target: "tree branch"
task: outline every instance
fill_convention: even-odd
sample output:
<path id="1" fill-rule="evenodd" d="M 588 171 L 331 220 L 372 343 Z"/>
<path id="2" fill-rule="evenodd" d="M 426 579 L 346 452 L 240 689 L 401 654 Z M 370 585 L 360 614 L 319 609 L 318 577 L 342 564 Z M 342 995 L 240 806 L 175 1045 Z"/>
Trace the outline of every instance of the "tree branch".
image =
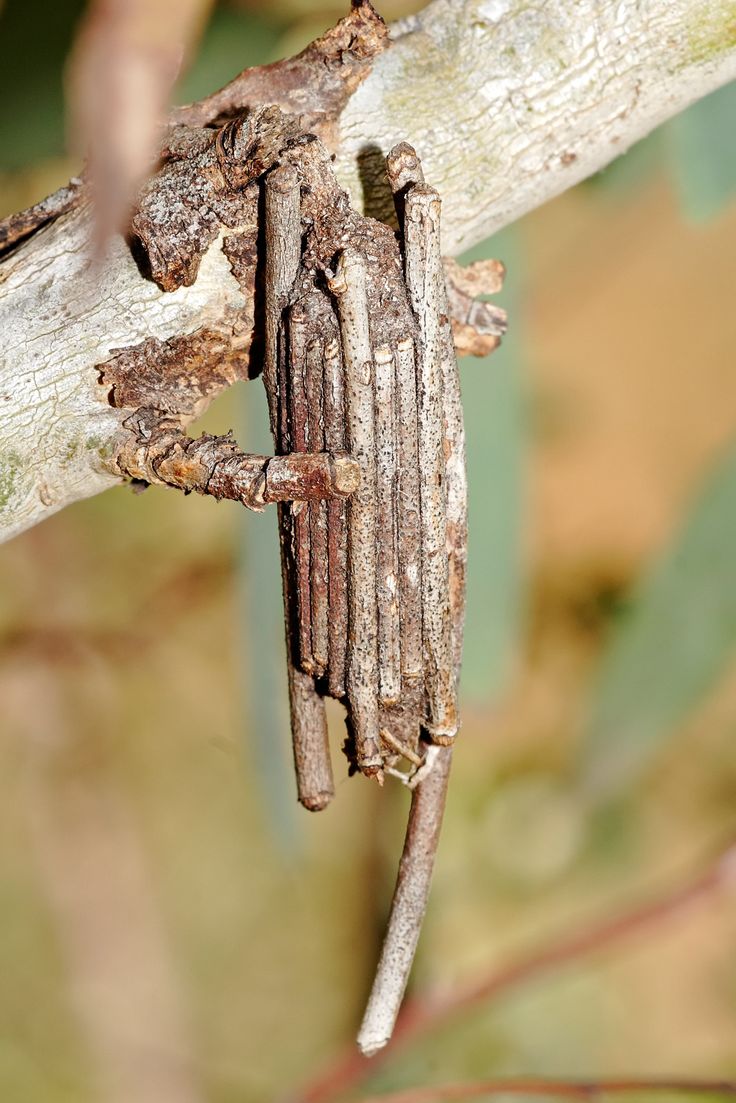
<path id="1" fill-rule="evenodd" d="M 391 197 L 381 175 L 380 156 L 404 138 L 418 150 L 427 176 L 443 197 L 443 246 L 451 255 L 467 248 L 604 167 L 663 122 L 703 96 L 736 77 L 736 4 L 731 0 L 586 0 L 558 0 L 533 5 L 524 0 L 434 0 L 426 9 L 393 28 L 393 46 L 375 59 L 372 71 L 348 103 L 340 121 L 340 142 L 336 165 L 338 177 L 378 218 L 390 215 Z"/>
<path id="2" fill-rule="evenodd" d="M 736 6 L 732 0 L 563 0 L 531 6 L 523 0 L 435 0 L 424 11 L 394 27 L 390 44 L 367 0 L 358 0 L 350 16 L 297 58 L 244 73 L 220 93 L 173 114 L 179 130 L 236 118 L 242 111 L 270 101 L 301 114 L 335 153 L 338 175 L 367 213 L 391 217 L 392 196 L 383 175 L 384 156 L 397 141 L 408 139 L 416 147 L 444 201 L 444 250 L 451 253 L 470 245 L 597 170 L 666 119 L 736 75 Z M 210 243 L 188 282 L 152 282 L 122 237 L 114 239 L 103 262 L 95 264 L 90 211 L 81 186 L 0 224 L 0 248 L 26 237 L 0 264 L 0 323 L 4 337 L 0 374 L 0 539 L 8 538 L 65 505 L 114 485 L 121 476 L 115 462 L 122 422 L 129 413 L 109 405 L 109 388 L 99 385 L 100 370 L 115 354 L 154 340 L 164 347 L 202 333 L 226 346 L 221 358 L 233 361 L 247 348 L 253 323 L 253 281 L 247 251 L 222 205 L 199 210 Z M 191 171 L 199 185 L 218 168 L 210 164 L 196 177 L 196 156 L 179 153 L 178 194 L 186 223 Z M 237 143 L 237 126 L 231 147 L 218 150 L 247 168 L 260 151 Z M 243 372 L 234 370 L 206 391 L 191 417 Z M 242 185 L 231 172 L 224 182 L 233 189 Z M 233 256 L 233 238 L 242 243 L 239 256 Z"/>
<path id="3" fill-rule="evenodd" d="M 446 1103 L 495 1096 L 527 1096 L 582 1100 L 593 1103 L 607 1096 L 621 1096 L 646 1093 L 666 1096 L 692 1094 L 720 1099 L 736 1098 L 736 1081 L 699 1079 L 626 1078 L 591 1080 L 555 1080 L 532 1077 L 528 1078 L 500 1079 L 413 1089 L 364 1098 L 360 1103 Z"/>

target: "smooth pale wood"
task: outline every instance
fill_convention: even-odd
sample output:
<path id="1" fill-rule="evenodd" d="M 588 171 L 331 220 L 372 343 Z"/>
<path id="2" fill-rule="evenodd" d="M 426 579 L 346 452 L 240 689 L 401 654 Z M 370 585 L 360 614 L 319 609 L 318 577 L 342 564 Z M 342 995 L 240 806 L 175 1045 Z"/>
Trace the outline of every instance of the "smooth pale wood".
<path id="1" fill-rule="evenodd" d="M 393 45 L 375 59 L 371 72 L 342 113 L 335 171 L 358 207 L 365 201 L 372 214 L 390 218 L 392 201 L 384 186 L 383 159 L 397 142 L 409 141 L 421 156 L 425 173 L 444 200 L 443 251 L 458 254 L 599 170 L 666 120 L 714 89 L 736 78 L 736 44 L 733 0 L 560 0 L 532 5 L 527 0 L 438 0 L 392 27 Z"/>

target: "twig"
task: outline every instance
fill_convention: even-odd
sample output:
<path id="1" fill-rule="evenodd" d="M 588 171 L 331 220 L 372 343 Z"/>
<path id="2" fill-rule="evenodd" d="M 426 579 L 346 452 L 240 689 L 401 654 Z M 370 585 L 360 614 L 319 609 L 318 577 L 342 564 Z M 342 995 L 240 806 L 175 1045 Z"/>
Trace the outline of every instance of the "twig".
<path id="1" fill-rule="evenodd" d="M 399 601 L 399 578 L 397 536 L 397 505 L 396 494 L 397 472 L 397 450 L 395 404 L 395 359 L 390 349 L 382 347 L 374 352 L 375 390 L 375 416 L 377 495 L 377 526 L 376 530 L 377 562 L 379 685 L 380 702 L 384 705 L 397 704 L 401 695 L 401 655 Z"/>
<path id="2" fill-rule="evenodd" d="M 377 695 L 378 669 L 376 580 L 376 481 L 374 403 L 371 379 L 373 354 L 370 339 L 365 262 L 357 250 L 347 249 L 340 254 L 336 272 L 329 280 L 330 289 L 336 298 L 343 348 L 349 450 L 361 464 L 361 485 L 353 497 L 348 512 L 348 559 L 349 581 L 348 594 L 351 643 L 348 654 L 346 681 L 355 741 L 356 759 L 361 770 L 380 779 L 383 761 L 380 745 Z"/>
<path id="3" fill-rule="evenodd" d="M 244 453 L 232 437 L 203 434 L 197 439 L 187 437 L 176 420 L 163 419 L 157 411 L 142 409 L 129 417 L 125 424 L 131 435 L 121 442 L 116 461 L 121 474 L 147 483 L 165 485 L 188 492 L 194 491 L 220 499 L 236 500 L 256 512 L 272 502 L 320 500 L 334 496 L 345 497 L 357 487 L 360 473 L 358 465 L 350 457 L 318 453 L 289 454 L 272 457 Z"/>
<path id="4" fill-rule="evenodd" d="M 385 1046 L 391 1037 L 408 979 L 424 917 L 442 821 L 452 753 L 452 747 L 431 748 L 437 754 L 431 770 L 414 791 L 404 846 L 388 925 L 375 978 L 357 1041 L 360 1050 L 369 1057 Z"/>
<path id="5" fill-rule="evenodd" d="M 265 180 L 265 342 L 263 377 L 268 400 L 272 432 L 282 451 L 288 451 L 289 440 L 287 355 L 283 313 L 301 261 L 301 221 L 299 179 L 294 165 L 285 164 L 273 170 Z M 298 667 L 299 626 L 293 622 L 294 603 L 289 598 L 295 588 L 291 513 L 286 506 L 279 505 L 279 517 L 287 658 L 287 672 L 293 752 L 299 802 L 310 811 L 319 811 L 327 805 L 334 794 L 334 789 L 324 702 L 317 692 L 312 677 Z"/>
<path id="6" fill-rule="evenodd" d="M 421 555 L 419 501 L 419 469 L 415 355 L 413 339 L 407 338 L 397 343 L 396 356 L 398 383 L 399 458 L 399 555 L 400 577 L 401 653 L 402 676 L 411 681 L 420 680 L 422 670 Z"/>
<path id="7" fill-rule="evenodd" d="M 411 186 L 405 198 L 404 240 L 406 280 L 410 301 L 418 322 L 420 337 L 417 371 L 417 400 L 419 435 L 419 450 L 423 471 L 420 487 L 422 549 L 422 572 L 421 576 L 423 637 L 427 710 L 426 729 L 435 741 L 451 741 L 457 732 L 457 710 L 452 642 L 447 545 L 447 514 L 442 375 L 442 341 L 440 329 L 441 300 L 443 296 L 443 275 L 440 248 L 440 200 L 437 192 L 425 185 Z"/>
<path id="8" fill-rule="evenodd" d="M 330 695 L 341 699 L 345 693 L 345 674 L 348 631 L 346 511 L 345 502 L 333 498 L 328 503 L 328 583 L 329 598 L 328 685 Z M 345 411 L 341 353 L 338 338 L 333 337 L 325 342 L 323 367 L 324 373 L 323 391 L 325 444 L 328 449 L 338 452 L 345 448 Z"/>
<path id="9" fill-rule="evenodd" d="M 300 192 L 297 170 L 292 164 L 284 164 L 274 169 L 265 179 L 265 231 L 266 241 L 264 283 L 265 311 L 265 349 L 263 376 L 269 407 L 272 434 L 284 433 L 286 416 L 284 396 L 279 394 L 278 370 L 280 355 L 280 329 L 283 309 L 297 273 L 301 256 Z"/>
<path id="10" fill-rule="evenodd" d="M 412 1089 L 363 1098 L 359 1103 L 441 1103 L 496 1095 L 541 1096 L 574 1100 L 596 1101 L 607 1095 L 623 1095 L 632 1093 L 681 1094 L 709 1095 L 718 1098 L 736 1098 L 736 1081 L 699 1079 L 622 1078 L 594 1080 L 554 1080 L 543 1078 L 515 1078 L 511 1079 L 496 1079 L 464 1084 L 458 1084 Z"/>
<path id="11" fill-rule="evenodd" d="M 328 522 L 327 503 L 323 501 L 311 502 L 308 508 L 310 529 L 310 583 L 311 597 L 312 657 L 316 675 L 322 675 L 327 670 L 329 658 L 328 555 Z M 320 452 L 325 448 L 323 384 L 323 346 L 321 341 L 310 341 L 307 350 L 305 364 L 305 382 L 308 412 L 309 451 Z"/>
<path id="12" fill-rule="evenodd" d="M 309 451 L 309 411 L 306 388 L 306 364 L 307 320 L 303 308 L 298 304 L 288 312 L 288 337 L 289 351 L 286 395 L 289 427 L 289 446 L 295 454 Z M 311 582 L 311 537 L 309 509 L 296 504 L 292 510 L 294 574 L 299 647 L 298 651 L 301 669 L 311 675 L 315 670 L 312 647 Z"/>
<path id="13" fill-rule="evenodd" d="M 602 922 L 591 924 L 540 949 L 518 957 L 500 968 L 493 968 L 475 982 L 438 995 L 417 995 L 404 1004 L 390 1043 L 376 1056 L 369 1060 L 350 1047 L 325 1071 L 300 1091 L 289 1097 L 291 1103 L 327 1103 L 349 1090 L 353 1090 L 376 1072 L 382 1062 L 416 1039 L 436 1029 L 456 1015 L 509 991 L 550 971 L 579 960 L 587 955 L 612 947 L 630 937 L 642 933 L 708 899 L 713 895 L 736 884 L 736 840 L 733 841 L 701 870 L 668 892 Z"/>

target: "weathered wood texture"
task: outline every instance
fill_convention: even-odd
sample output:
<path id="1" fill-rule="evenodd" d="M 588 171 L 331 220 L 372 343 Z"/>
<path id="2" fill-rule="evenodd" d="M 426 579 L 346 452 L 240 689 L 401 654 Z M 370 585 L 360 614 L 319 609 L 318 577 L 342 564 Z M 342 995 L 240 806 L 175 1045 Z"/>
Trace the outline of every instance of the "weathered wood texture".
<path id="1" fill-rule="evenodd" d="M 451 741 L 457 728 L 455 635 L 461 635 L 461 620 L 452 621 L 449 580 L 449 498 L 466 498 L 463 462 L 448 471 L 447 460 L 453 456 L 453 419 L 445 410 L 445 371 L 456 378 L 456 362 L 448 329 L 446 295 L 439 246 L 439 199 L 423 184 L 409 190 L 400 244 L 389 227 L 356 212 L 334 178 L 326 149 L 317 141 L 284 145 L 278 165 L 264 177 L 265 356 L 263 373 L 277 454 L 297 463 L 301 454 L 312 453 L 314 465 L 329 441 L 344 445 L 353 459 L 343 459 L 347 479 L 352 461 L 360 466 L 360 482 L 342 512 L 305 499 L 280 512 L 289 664 L 314 679 L 316 691 L 343 698 L 348 711 L 349 755 L 355 768 L 377 776 L 406 748 L 415 758 L 420 729 L 431 739 Z M 415 190 L 430 201 L 433 217 L 421 221 L 417 248 L 412 203 Z M 301 779 L 300 794 L 310 794 L 307 779 Z M 301 725 L 297 716 L 294 735 L 299 744 Z M 297 752 L 296 763 L 311 761 Z"/>
<path id="2" fill-rule="evenodd" d="M 269 137 L 240 114 L 266 102 L 300 114 L 334 151 L 336 172 L 358 205 L 372 213 L 389 213 L 393 202 L 384 177 L 384 155 L 404 136 L 422 150 L 432 180 L 445 201 L 443 249 L 450 253 L 471 244 L 598 169 L 663 120 L 736 75 L 734 0 L 559 1 L 533 7 L 519 0 L 435 0 L 423 11 L 393 28 L 390 43 L 382 22 L 364 0 L 334 29 L 294 59 L 246 72 L 217 94 L 173 113 L 162 169 L 144 195 L 136 228 L 145 264 L 139 266 L 124 238 L 114 238 L 102 263 L 94 263 L 94 235 L 84 187 L 77 183 L 34 208 L 0 223 L 0 250 L 17 243 L 0 264 L 0 539 L 6 539 L 67 504 L 115 484 L 120 479 L 113 460 L 121 425 L 132 410 L 115 408 L 98 377 L 109 359 L 152 340 L 166 347 L 205 330 L 219 334 L 238 378 L 247 372 L 247 351 L 252 327 L 256 220 L 241 171 L 257 174 L 269 164 Z M 456 334 L 467 351 L 481 351 L 477 332 L 462 333 L 468 311 L 450 292 Z M 210 145 L 217 122 L 228 123 L 215 149 Z M 486 316 L 487 338 L 493 343 L 495 320 Z M 206 387 L 198 411 L 217 391 Z"/>
<path id="3" fill-rule="evenodd" d="M 344 444 L 360 467 L 360 484 L 340 512 L 320 502 L 296 502 L 279 513 L 293 744 L 299 799 L 310 811 L 324 808 L 334 789 L 322 695 L 336 696 L 345 704 L 349 767 L 382 782 L 386 774 L 398 776 L 415 790 L 388 934 L 358 1044 L 370 1053 L 390 1036 L 409 974 L 426 904 L 450 765 L 450 747 L 458 728 L 457 695 L 464 609 L 465 485 L 461 407 L 440 244 L 440 200 L 423 182 L 419 158 L 406 144 L 388 156 L 388 177 L 394 193 L 400 234 L 355 212 L 337 184 L 324 148 L 315 141 L 282 150 L 280 162 L 265 178 L 265 382 L 276 451 L 296 462 L 301 455 Z"/>

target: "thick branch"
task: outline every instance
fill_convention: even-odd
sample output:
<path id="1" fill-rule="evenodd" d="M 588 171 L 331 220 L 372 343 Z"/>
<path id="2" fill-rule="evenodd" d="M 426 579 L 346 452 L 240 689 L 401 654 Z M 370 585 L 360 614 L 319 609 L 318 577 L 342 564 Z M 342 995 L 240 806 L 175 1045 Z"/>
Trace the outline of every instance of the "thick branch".
<path id="1" fill-rule="evenodd" d="M 443 198 L 443 244 L 445 252 L 456 254 L 597 171 L 689 104 L 736 77 L 736 4 L 731 0 L 561 0 L 531 5 L 527 0 L 434 0 L 424 11 L 393 28 L 393 46 L 375 59 L 372 71 L 348 103 L 341 117 L 341 139 L 335 168 L 340 179 L 378 217 L 389 217 L 393 201 L 382 178 L 381 159 L 397 142 L 406 139 L 420 152 L 427 177 Z"/>
<path id="2" fill-rule="evenodd" d="M 227 90 L 176 114 L 175 122 L 203 126 L 268 100 L 301 113 L 334 150 L 338 175 L 368 212 L 391 218 L 392 198 L 383 174 L 384 155 L 398 140 L 409 139 L 423 157 L 428 175 L 444 200 L 444 251 L 453 252 L 470 245 L 597 170 L 666 119 L 736 75 L 736 4 L 731 0 L 567 0 L 531 5 L 524 0 L 435 0 L 423 12 L 396 26 L 388 46 L 380 23 L 363 0 L 341 26 L 298 58 L 239 77 Z M 235 124 L 213 162 L 206 131 L 193 131 L 210 161 L 194 182 L 207 182 L 207 204 L 200 207 L 196 229 L 210 247 L 185 274 L 193 286 L 156 284 L 137 265 L 126 241 L 116 238 L 101 266 L 92 261 L 91 216 L 79 187 L 0 227 L 0 245 L 30 234 L 0 265 L 0 325 L 4 337 L 0 365 L 0 539 L 11 536 L 67 504 L 113 485 L 119 478 L 112 458 L 126 412 L 110 406 L 110 388 L 99 383 L 100 367 L 131 347 L 179 352 L 194 334 L 213 353 L 219 340 L 226 367 L 216 385 L 204 387 L 192 416 L 244 371 L 236 362 L 246 352 L 253 323 L 254 256 L 246 223 L 257 212 L 232 201 L 227 189 L 243 182 L 221 171 L 224 157 L 252 165 L 264 151 L 241 140 L 249 135 Z M 181 244 L 190 241 L 189 204 L 196 151 L 191 143 L 186 152 L 173 148 L 169 185 L 180 188 Z M 153 273 L 176 274 L 176 256 L 154 258 Z M 146 210 L 150 222 L 159 209 L 153 204 Z M 176 148 L 181 128 L 170 136 Z"/>

